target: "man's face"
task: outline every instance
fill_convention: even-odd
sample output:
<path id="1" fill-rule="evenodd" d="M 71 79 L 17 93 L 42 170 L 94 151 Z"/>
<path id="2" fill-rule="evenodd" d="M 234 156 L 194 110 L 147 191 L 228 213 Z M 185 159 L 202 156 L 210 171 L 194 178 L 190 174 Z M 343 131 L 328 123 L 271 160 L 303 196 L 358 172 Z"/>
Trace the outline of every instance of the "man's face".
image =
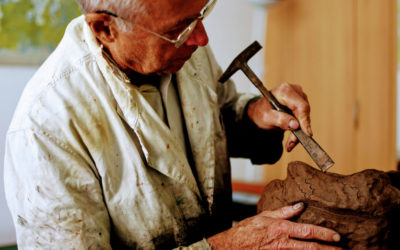
<path id="1" fill-rule="evenodd" d="M 191 56 L 194 51 L 200 46 L 205 46 L 209 41 L 202 22 L 198 22 L 197 26 L 186 42 L 176 49 L 174 44 L 141 29 L 134 25 L 131 26 L 132 30 L 120 31 L 111 51 L 113 57 L 119 66 L 125 71 L 133 71 L 144 75 L 153 74 L 162 75 L 178 71 Z M 135 24 L 139 25 L 156 33 L 167 36 L 172 34 L 178 34 L 188 26 L 190 22 L 194 20 L 208 1 L 206 0 L 194 0 L 190 1 L 184 0 L 153 0 L 151 1 L 144 1 L 147 6 L 148 12 L 140 14 L 140 17 L 135 19 Z"/>

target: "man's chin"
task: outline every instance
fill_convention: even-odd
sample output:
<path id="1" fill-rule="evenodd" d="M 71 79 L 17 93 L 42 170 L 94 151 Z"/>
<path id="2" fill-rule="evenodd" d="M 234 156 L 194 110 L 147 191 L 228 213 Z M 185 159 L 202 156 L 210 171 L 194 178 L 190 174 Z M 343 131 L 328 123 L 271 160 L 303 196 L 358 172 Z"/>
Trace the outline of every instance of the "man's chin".
<path id="1" fill-rule="evenodd" d="M 186 59 L 178 59 L 174 61 L 167 67 L 157 72 L 159 73 L 156 74 L 160 75 L 171 74 L 178 72 L 190 58 L 190 57 Z"/>

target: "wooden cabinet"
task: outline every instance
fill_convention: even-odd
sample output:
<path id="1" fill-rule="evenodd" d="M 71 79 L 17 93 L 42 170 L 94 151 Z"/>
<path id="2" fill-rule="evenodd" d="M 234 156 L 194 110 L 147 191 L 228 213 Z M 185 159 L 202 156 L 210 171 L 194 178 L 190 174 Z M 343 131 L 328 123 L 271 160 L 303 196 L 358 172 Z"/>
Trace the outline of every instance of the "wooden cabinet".
<path id="1" fill-rule="evenodd" d="M 396 72 L 397 6 L 395 0 L 285 0 L 269 9 L 268 15 L 267 38 L 265 47 L 266 61 L 266 75 L 265 84 L 270 89 L 282 82 L 287 82 L 301 85 L 308 96 L 311 106 L 311 114 L 314 137 L 331 156 L 337 164 L 329 171 L 348 174 L 370 168 L 385 170 L 396 170 Z M 292 153 L 285 153 L 279 163 L 272 166 L 266 166 L 265 182 L 278 178 L 284 178 L 286 174 L 286 167 L 289 162 L 299 160 L 315 165 L 302 147 L 298 146 Z"/>

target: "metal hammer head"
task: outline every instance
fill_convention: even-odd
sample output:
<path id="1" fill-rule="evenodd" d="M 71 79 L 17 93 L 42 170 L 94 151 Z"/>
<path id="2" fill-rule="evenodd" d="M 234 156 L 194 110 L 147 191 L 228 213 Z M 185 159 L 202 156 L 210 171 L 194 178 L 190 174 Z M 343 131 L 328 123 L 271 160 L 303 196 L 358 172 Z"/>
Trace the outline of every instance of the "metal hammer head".
<path id="1" fill-rule="evenodd" d="M 249 46 L 244 50 L 235 58 L 227 69 L 219 79 L 219 82 L 223 83 L 229 79 L 236 71 L 242 69 L 242 65 L 247 64 L 248 60 L 259 51 L 262 47 L 257 41 L 255 41 Z"/>

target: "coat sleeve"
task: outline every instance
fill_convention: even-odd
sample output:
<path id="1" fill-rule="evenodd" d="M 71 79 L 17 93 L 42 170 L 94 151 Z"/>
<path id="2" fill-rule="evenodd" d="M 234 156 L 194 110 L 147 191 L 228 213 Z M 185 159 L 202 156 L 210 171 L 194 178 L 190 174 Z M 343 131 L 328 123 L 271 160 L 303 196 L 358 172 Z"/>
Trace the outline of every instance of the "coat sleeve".
<path id="1" fill-rule="evenodd" d="M 21 130 L 8 133 L 6 143 L 5 170 L 5 188 L 7 201 L 12 215 L 16 230 L 19 249 L 30 249 L 34 248 L 47 249 L 111 249 L 110 242 L 110 221 L 103 198 L 101 186 L 98 175 L 84 158 L 77 154 L 61 141 L 42 131 L 32 126 L 30 130 Z"/>
<path id="2" fill-rule="evenodd" d="M 283 137 L 283 130 L 264 130 L 259 128 L 251 121 L 247 115 L 247 108 L 249 103 L 262 97 L 260 95 L 239 93 L 237 91 L 234 82 L 230 79 L 224 83 L 219 83 L 217 79 L 222 75 L 222 71 L 215 59 L 211 50 L 207 46 L 207 55 L 212 69 L 212 73 L 216 82 L 216 88 L 218 97 L 218 101 L 226 133 L 229 153 L 231 157 L 236 157 L 249 158 L 255 164 L 272 164 L 279 160 L 283 151 L 282 143 Z"/>

